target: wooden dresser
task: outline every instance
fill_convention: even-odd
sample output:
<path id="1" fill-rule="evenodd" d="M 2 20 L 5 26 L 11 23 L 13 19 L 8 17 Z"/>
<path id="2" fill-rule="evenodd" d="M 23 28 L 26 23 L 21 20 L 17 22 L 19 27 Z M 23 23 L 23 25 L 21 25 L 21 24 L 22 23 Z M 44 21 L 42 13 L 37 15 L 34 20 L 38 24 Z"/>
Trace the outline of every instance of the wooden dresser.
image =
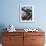
<path id="1" fill-rule="evenodd" d="M 2 45 L 5 46 L 44 46 L 44 40 L 45 42 L 44 38 L 45 39 L 44 35 L 45 37 L 44 33 L 45 34 L 44 32 L 3 32 L 3 40 Z"/>

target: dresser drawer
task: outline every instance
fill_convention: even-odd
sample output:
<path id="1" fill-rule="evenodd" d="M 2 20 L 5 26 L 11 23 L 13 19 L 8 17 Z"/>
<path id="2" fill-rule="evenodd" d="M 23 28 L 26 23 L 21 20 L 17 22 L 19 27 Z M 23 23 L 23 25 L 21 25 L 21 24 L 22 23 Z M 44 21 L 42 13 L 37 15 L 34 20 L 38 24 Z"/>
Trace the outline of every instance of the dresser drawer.
<path id="1" fill-rule="evenodd" d="M 1 46 L 17 46 L 14 44 L 4 44 Z"/>
<path id="2" fill-rule="evenodd" d="M 44 36 L 32 36 L 32 43 L 35 44 L 43 44 L 44 42 Z"/>
<path id="3" fill-rule="evenodd" d="M 6 44 L 10 43 L 14 43 L 19 41 L 19 42 L 23 41 L 23 36 L 4 36 L 3 39 L 3 43 L 7 43 Z"/>
<path id="4" fill-rule="evenodd" d="M 30 46 L 44 46 L 44 44 L 33 44 Z"/>
<path id="5" fill-rule="evenodd" d="M 23 32 L 4 32 L 3 35 L 8 36 L 23 36 Z"/>
<path id="6" fill-rule="evenodd" d="M 11 43 L 5 44 L 3 42 L 2 46 L 23 46 L 23 43 L 18 43 L 20 44 L 16 43 L 18 44 L 14 43 L 10 44 Z"/>
<path id="7" fill-rule="evenodd" d="M 44 36 L 45 33 L 43 32 L 26 32 L 25 31 L 24 36 L 32 36 L 30 35 L 35 36 Z"/>

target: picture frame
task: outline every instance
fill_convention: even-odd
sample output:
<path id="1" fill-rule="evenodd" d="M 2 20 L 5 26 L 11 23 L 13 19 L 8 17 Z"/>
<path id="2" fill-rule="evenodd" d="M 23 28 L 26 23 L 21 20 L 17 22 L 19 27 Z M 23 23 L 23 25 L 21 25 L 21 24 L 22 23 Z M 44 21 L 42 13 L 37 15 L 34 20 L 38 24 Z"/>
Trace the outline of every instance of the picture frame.
<path id="1" fill-rule="evenodd" d="M 32 5 L 20 5 L 20 19 L 19 17 L 20 21 L 21 22 L 33 22 L 34 20 L 34 6 Z"/>

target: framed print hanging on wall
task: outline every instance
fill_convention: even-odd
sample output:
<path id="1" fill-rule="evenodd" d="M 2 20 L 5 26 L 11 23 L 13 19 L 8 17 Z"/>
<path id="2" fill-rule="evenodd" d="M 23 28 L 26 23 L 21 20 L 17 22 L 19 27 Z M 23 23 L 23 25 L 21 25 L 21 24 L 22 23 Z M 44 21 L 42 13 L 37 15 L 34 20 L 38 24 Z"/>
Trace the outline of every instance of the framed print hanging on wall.
<path id="1" fill-rule="evenodd" d="M 20 5 L 20 22 L 33 22 L 34 20 L 34 6 L 32 5 Z"/>

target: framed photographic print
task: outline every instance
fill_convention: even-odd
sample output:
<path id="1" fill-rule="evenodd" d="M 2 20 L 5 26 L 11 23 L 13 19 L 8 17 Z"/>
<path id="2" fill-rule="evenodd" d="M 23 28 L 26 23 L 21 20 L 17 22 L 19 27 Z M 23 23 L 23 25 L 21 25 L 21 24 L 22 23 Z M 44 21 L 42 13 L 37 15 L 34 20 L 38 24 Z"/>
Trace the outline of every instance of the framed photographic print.
<path id="1" fill-rule="evenodd" d="M 34 6 L 32 5 L 20 5 L 20 22 L 33 22 L 34 20 Z"/>

